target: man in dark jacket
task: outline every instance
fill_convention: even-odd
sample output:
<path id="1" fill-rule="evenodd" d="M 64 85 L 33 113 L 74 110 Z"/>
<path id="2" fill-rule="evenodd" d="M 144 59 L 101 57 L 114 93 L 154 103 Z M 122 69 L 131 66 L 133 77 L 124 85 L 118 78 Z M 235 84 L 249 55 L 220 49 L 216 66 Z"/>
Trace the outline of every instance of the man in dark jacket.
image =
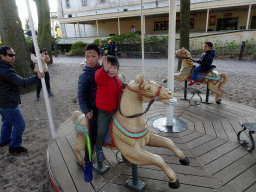
<path id="1" fill-rule="evenodd" d="M 209 70 L 213 61 L 213 59 L 215 56 L 215 50 L 212 50 L 212 48 L 213 44 L 210 42 L 205 42 L 204 47 L 205 54 L 204 52 L 199 60 L 194 60 L 192 61 L 201 64 L 197 67 L 193 69 L 191 76 L 191 82 L 187 85 L 189 86 L 194 85 L 196 83 L 195 81 L 197 78 L 199 71 L 205 71 Z"/>
<path id="2" fill-rule="evenodd" d="M 25 120 L 21 112 L 19 105 L 21 103 L 20 98 L 20 91 L 19 87 L 27 87 L 37 83 L 37 82 L 44 77 L 44 73 L 39 73 L 29 78 L 25 79 L 18 75 L 13 68 L 12 64 L 15 60 L 15 54 L 14 50 L 10 47 L 6 46 L 2 46 L 0 49 L 0 114 L 2 117 L 2 122 L 0 142 L 0 147 L 7 146 L 10 142 L 9 149 L 9 153 L 20 153 L 24 152 L 27 153 L 28 151 L 26 148 L 21 146 L 22 142 L 22 135 L 25 129 L 25 124 L 26 126 Z"/>

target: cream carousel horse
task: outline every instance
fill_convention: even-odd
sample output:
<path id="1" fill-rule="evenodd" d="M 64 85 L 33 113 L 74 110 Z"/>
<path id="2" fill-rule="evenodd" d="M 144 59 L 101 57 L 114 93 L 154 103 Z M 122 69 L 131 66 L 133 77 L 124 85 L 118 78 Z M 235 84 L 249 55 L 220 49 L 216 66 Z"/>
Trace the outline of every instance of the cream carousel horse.
<path id="1" fill-rule="evenodd" d="M 142 114 L 142 101 L 149 102 L 157 96 L 157 100 L 165 104 L 168 104 L 173 96 L 173 92 L 169 89 L 160 86 L 155 82 L 148 79 L 144 79 L 144 75 L 139 75 L 135 80 L 130 82 L 124 90 L 120 103 L 120 108 L 114 115 L 110 127 L 110 136 L 115 144 L 110 147 L 119 150 L 122 154 L 130 163 L 138 165 L 155 165 L 162 169 L 165 172 L 169 179 L 169 188 L 179 188 L 179 182 L 175 173 L 165 162 L 160 156 L 148 152 L 142 149 L 146 146 L 164 147 L 170 150 L 178 157 L 181 164 L 188 165 L 190 161 L 185 156 L 183 152 L 174 144 L 172 140 L 154 134 L 146 127 L 146 123 Z M 79 163 L 81 166 L 84 162 L 80 151 L 85 150 L 86 137 L 83 134 L 78 132 L 77 136 L 77 140 L 74 144 L 73 147 Z M 88 121 L 81 112 L 76 111 L 72 115 L 73 122 L 87 129 L 88 125 Z M 141 115 L 142 116 L 137 116 L 135 114 Z M 136 117 L 133 117 L 134 114 Z"/>
<path id="2" fill-rule="evenodd" d="M 210 71 L 206 73 L 205 73 L 204 77 L 200 80 L 196 80 L 197 85 L 198 84 L 208 84 L 208 89 L 212 92 L 216 94 L 215 100 L 217 104 L 221 104 L 221 100 L 220 98 L 224 92 L 224 89 L 221 87 L 225 84 L 226 84 L 229 78 L 227 74 L 226 73 L 222 73 L 220 74 L 216 71 Z M 183 48 L 181 49 L 180 49 L 175 52 L 176 56 L 182 58 L 182 62 L 180 72 L 174 74 L 174 79 L 180 81 L 187 81 L 191 80 L 190 76 L 194 67 L 192 62 L 191 60 L 192 58 L 190 53 L 184 48 Z"/>

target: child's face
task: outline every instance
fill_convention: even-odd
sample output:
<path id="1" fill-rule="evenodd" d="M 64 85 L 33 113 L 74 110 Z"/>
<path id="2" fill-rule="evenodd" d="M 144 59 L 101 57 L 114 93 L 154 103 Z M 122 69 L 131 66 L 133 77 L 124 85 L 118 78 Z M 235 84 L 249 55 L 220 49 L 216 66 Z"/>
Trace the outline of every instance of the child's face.
<path id="1" fill-rule="evenodd" d="M 92 49 L 93 50 L 89 50 L 85 51 L 86 64 L 90 67 L 93 68 L 97 66 L 99 61 L 101 57 L 96 51 Z"/>
<path id="2" fill-rule="evenodd" d="M 210 48 L 207 44 L 204 44 L 204 48 L 203 48 L 205 52 L 211 50 L 211 46 Z"/>
<path id="3" fill-rule="evenodd" d="M 112 65 L 110 66 L 112 67 L 110 67 L 108 75 L 111 77 L 113 77 L 117 75 L 118 71 L 117 67 Z"/>

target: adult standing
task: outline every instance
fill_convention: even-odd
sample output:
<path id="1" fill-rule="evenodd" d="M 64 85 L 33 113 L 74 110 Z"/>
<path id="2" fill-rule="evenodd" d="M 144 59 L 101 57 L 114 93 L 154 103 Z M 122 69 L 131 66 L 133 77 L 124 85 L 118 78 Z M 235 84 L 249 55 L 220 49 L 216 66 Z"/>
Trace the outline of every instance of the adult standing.
<path id="1" fill-rule="evenodd" d="M 49 97 L 53 97 L 54 96 L 51 92 L 50 83 L 50 75 L 49 75 L 47 62 L 51 61 L 50 60 L 49 56 L 47 54 L 47 50 L 45 49 L 44 48 L 41 54 L 40 54 L 43 70 L 43 71 L 45 75 L 45 81 L 48 94 Z M 39 68 L 38 66 L 37 59 L 34 46 L 32 46 L 31 49 L 31 59 L 33 63 L 35 63 L 34 73 L 35 72 L 39 72 Z M 36 100 L 39 101 L 40 101 L 40 92 L 42 88 L 42 84 L 40 80 L 37 85 L 37 96 Z"/>
<path id="2" fill-rule="evenodd" d="M 131 26 L 131 30 L 132 28 L 131 33 L 135 33 L 135 27 L 133 26 Z"/>
<path id="3" fill-rule="evenodd" d="M 20 98 L 20 91 L 19 87 L 28 87 L 36 83 L 44 77 L 44 73 L 39 72 L 31 77 L 27 78 L 23 78 L 17 74 L 13 68 L 12 64 L 15 60 L 15 52 L 11 47 L 7 46 L 2 46 L 0 49 L 0 113 L 2 117 L 2 121 L 0 143 L 0 147 L 3 147 L 9 144 L 9 153 L 17 153 L 28 152 L 27 148 L 21 146 L 22 142 L 22 135 L 25 129 L 26 122 L 21 112 L 19 105 L 21 103 Z"/>

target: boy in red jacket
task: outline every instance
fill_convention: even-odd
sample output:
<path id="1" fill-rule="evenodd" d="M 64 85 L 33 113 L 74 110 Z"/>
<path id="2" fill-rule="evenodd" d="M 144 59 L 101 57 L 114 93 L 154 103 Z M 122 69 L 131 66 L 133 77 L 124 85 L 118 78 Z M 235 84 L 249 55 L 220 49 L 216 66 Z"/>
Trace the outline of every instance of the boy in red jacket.
<path id="1" fill-rule="evenodd" d="M 97 70 L 95 74 L 95 81 L 97 85 L 96 98 L 96 106 L 98 109 L 98 126 L 96 143 L 96 147 L 95 149 L 97 157 L 97 161 L 104 161 L 105 159 L 102 149 L 103 142 L 109 125 L 113 114 L 118 109 L 120 93 L 123 88 L 123 83 L 118 77 L 119 61 L 113 56 L 109 55 L 106 57 L 102 57 L 103 68 Z"/>

